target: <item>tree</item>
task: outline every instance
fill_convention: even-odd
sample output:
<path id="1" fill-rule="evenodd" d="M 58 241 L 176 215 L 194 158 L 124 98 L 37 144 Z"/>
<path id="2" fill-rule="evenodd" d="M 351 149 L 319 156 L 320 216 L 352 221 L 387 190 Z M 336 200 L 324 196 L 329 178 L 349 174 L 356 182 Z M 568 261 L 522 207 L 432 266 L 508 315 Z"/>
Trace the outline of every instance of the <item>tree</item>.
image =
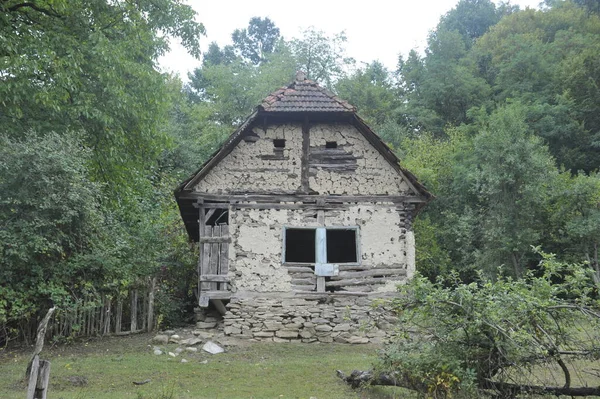
<path id="1" fill-rule="evenodd" d="M 307 29 L 303 33 L 302 38 L 298 39 L 294 39 L 289 42 L 289 47 L 296 61 L 296 70 L 300 70 L 306 73 L 307 78 L 322 84 L 332 90 L 336 80 L 344 76 L 348 67 L 354 64 L 354 60 L 346 55 L 344 44 L 347 39 L 344 32 L 342 32 L 332 36 L 328 36 L 323 32 L 312 27 Z"/>
<path id="2" fill-rule="evenodd" d="M 0 124 L 6 133 L 16 138 L 32 129 L 38 133 L 73 131 L 81 134 L 86 144 L 93 149 L 91 156 L 94 179 L 108 183 L 107 188 L 117 192 L 136 176 L 135 171 L 150 165 L 165 144 L 158 127 L 166 113 L 168 98 L 165 93 L 164 76 L 155 69 L 156 58 L 168 49 L 168 36 L 177 36 L 194 55 L 199 55 L 198 38 L 205 31 L 202 25 L 194 22 L 195 11 L 178 0 L 107 1 L 92 0 L 23 2 L 11 0 L 2 0 L 0 4 L 0 96 Z"/>
<path id="3" fill-rule="evenodd" d="M 544 212 L 548 197 L 548 186 L 554 180 L 557 173 L 553 159 L 539 138 L 530 132 L 518 103 L 500 109 L 491 116 L 487 127 L 473 139 L 472 147 L 465 151 L 458 153 L 453 166 L 452 196 L 454 203 L 453 209 L 446 212 L 456 226 L 461 226 L 463 217 L 471 219 L 466 225 L 474 229 L 473 237 L 479 252 L 474 260 L 480 267 L 492 268 L 492 274 L 501 264 L 512 265 L 513 276 L 521 276 L 527 264 L 531 246 L 539 244 L 544 224 Z M 447 240 L 453 240 L 451 229 Z"/>
<path id="4" fill-rule="evenodd" d="M 493 88 L 495 102 L 500 103 L 508 99 L 516 99 L 529 108 L 528 122 L 538 135 L 546 139 L 553 154 L 559 163 L 574 171 L 582 169 L 588 172 L 595 169 L 600 162 L 596 145 L 600 129 L 598 118 L 598 62 L 599 46 L 597 38 L 600 33 L 600 18 L 571 3 L 560 1 L 543 11 L 529 10 L 514 13 L 505 17 L 476 42 L 472 52 L 481 74 Z"/>
<path id="5" fill-rule="evenodd" d="M 277 43 L 280 38 L 280 32 L 278 27 L 267 17 L 263 18 L 258 17 L 254 17 L 249 20 L 248 28 L 242 29 L 236 29 L 232 34 L 233 48 L 238 56 L 251 64 L 258 65 L 266 61 L 269 54 L 275 51 Z"/>
<path id="6" fill-rule="evenodd" d="M 4 134 L 0 135 L 0 217 L 2 224 L 0 231 L 0 282 L 11 282 L 0 286 L 0 326 L 5 327 L 5 323 L 31 319 L 41 307 L 52 302 L 63 305 L 69 294 L 69 288 L 93 278 L 93 268 L 77 268 L 70 262 L 80 254 L 90 251 L 98 237 L 102 222 L 102 216 L 99 210 L 100 198 L 100 186 L 90 181 L 86 164 L 92 154 L 72 133 L 48 134 L 41 138 L 32 132 L 27 132 L 21 140 L 13 139 Z"/>
<path id="7" fill-rule="evenodd" d="M 587 261 L 593 273 L 594 280 L 600 288 L 600 267 L 598 255 L 598 251 L 600 244 L 600 175 L 596 172 L 588 174 L 581 172 L 574 176 L 569 172 L 564 172 L 560 175 L 551 197 L 549 205 L 550 210 L 551 236 L 548 241 L 554 244 L 554 248 L 562 252 L 564 258 L 583 259 Z"/>
<path id="8" fill-rule="evenodd" d="M 477 397 L 490 396 L 512 398 L 523 394 L 581 396 L 600 395 L 599 387 L 590 387 L 578 377 L 585 371 L 590 372 L 600 355 L 599 338 L 600 316 L 597 312 L 598 303 L 593 294 L 595 288 L 585 267 L 579 264 L 567 264 L 556 261 L 554 256 L 541 253 L 540 276 L 528 273 L 520 280 L 499 278 L 494 280 L 483 278 L 470 284 L 464 284 L 453 274 L 434 283 L 418 276 L 406 285 L 399 288 L 401 293 L 393 304 L 399 317 L 398 326 L 399 334 L 381 353 L 373 372 L 356 371 L 347 377 L 341 373 L 342 378 L 355 387 L 363 384 L 403 386 L 434 398 L 444 398 L 456 395 Z M 546 376 L 540 370 L 550 371 Z"/>
<path id="9" fill-rule="evenodd" d="M 396 110 L 400 105 L 400 99 L 392 77 L 387 69 L 379 61 L 374 61 L 363 68 L 359 68 L 349 76 L 341 78 L 336 84 L 335 89 L 339 96 L 353 105 L 357 107 L 359 114 L 372 126 L 376 128 L 382 125 L 389 119 L 393 118 Z"/>

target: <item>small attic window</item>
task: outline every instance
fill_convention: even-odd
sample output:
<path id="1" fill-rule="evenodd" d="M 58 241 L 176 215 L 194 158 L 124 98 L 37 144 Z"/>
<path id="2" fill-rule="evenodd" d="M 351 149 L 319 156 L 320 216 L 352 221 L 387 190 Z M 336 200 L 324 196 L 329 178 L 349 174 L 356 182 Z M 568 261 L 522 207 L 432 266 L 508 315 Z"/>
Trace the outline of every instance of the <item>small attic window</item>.
<path id="1" fill-rule="evenodd" d="M 328 149 L 336 149 L 337 147 L 338 146 L 336 141 L 327 141 L 326 144 L 325 148 Z"/>
<path id="2" fill-rule="evenodd" d="M 285 148 L 285 144 L 286 140 L 284 139 L 275 139 L 273 140 L 274 148 L 278 149 L 282 149 Z"/>

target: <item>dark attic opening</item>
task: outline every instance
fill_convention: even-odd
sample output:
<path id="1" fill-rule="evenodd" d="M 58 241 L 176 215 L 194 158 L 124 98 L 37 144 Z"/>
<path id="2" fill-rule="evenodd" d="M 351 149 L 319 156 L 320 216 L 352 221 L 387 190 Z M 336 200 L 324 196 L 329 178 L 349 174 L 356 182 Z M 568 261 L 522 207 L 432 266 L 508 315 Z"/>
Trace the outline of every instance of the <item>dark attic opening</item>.
<path id="1" fill-rule="evenodd" d="M 284 262 L 313 263 L 315 262 L 315 238 L 316 230 L 312 229 L 285 229 L 285 243 Z"/>
<path id="2" fill-rule="evenodd" d="M 326 235 L 327 245 L 327 263 L 355 263 L 358 261 L 357 256 L 357 249 L 356 230 L 352 229 L 327 229 Z"/>
<path id="3" fill-rule="evenodd" d="M 284 139 L 275 139 L 273 140 L 274 148 L 278 149 L 282 149 L 285 148 L 285 144 L 286 140 Z"/>
<path id="4" fill-rule="evenodd" d="M 326 144 L 325 148 L 328 149 L 336 149 L 337 147 L 337 142 L 335 141 L 327 141 Z"/>
<path id="5" fill-rule="evenodd" d="M 210 226 L 229 225 L 229 213 L 227 209 L 216 209 L 207 209 L 205 212 L 205 225 Z"/>

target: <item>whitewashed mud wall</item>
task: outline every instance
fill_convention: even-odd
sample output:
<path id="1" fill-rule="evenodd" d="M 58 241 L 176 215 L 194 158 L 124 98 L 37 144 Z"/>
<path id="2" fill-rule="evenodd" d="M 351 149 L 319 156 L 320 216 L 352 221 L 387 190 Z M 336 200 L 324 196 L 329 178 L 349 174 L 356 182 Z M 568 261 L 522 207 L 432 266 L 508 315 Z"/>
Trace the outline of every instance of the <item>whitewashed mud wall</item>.
<path id="1" fill-rule="evenodd" d="M 283 265 L 282 260 L 283 236 L 283 226 L 298 227 L 319 227 L 316 217 L 316 210 L 264 209 L 232 209 L 230 213 L 230 233 L 232 237 L 229 253 L 230 261 L 229 276 L 232 280 L 231 287 L 233 292 L 243 291 L 258 292 L 289 292 L 293 290 L 310 290 L 314 288 L 300 286 L 295 280 L 301 280 L 304 285 L 311 276 L 301 272 L 296 276 L 298 267 Z M 414 275 L 414 241 L 406 239 L 411 237 L 400 212 L 395 209 L 394 204 L 381 204 L 348 204 L 347 209 L 331 210 L 325 211 L 325 227 L 336 226 L 359 227 L 360 265 L 349 266 L 351 270 L 346 271 L 342 264 L 340 276 L 330 277 L 332 281 L 350 278 L 355 284 L 350 287 L 341 287 L 341 290 L 371 292 L 393 292 L 397 284 Z M 351 278 L 362 271 L 370 271 L 370 275 L 355 279 Z M 313 274 L 314 285 L 317 279 Z"/>
<path id="2" fill-rule="evenodd" d="M 310 127 L 310 170 L 309 185 L 311 189 L 321 194 L 362 195 L 374 195 L 378 194 L 397 195 L 409 194 L 410 189 L 408 185 L 397 172 L 354 126 L 347 124 L 320 124 Z M 328 142 L 336 144 L 337 148 L 325 148 Z"/>
<path id="3" fill-rule="evenodd" d="M 256 193 L 295 192 L 301 185 L 302 128 L 300 124 L 283 124 L 270 126 L 265 130 L 259 127 L 253 127 L 251 140 L 243 140 L 217 165 L 197 184 L 194 191 L 213 194 L 219 194 L 249 192 Z M 276 138 L 285 140 L 285 147 L 281 150 L 275 150 L 273 142 Z"/>
<path id="4" fill-rule="evenodd" d="M 410 195 L 410 187 L 397 172 L 354 126 L 347 124 L 318 124 L 310 127 L 309 182 L 310 190 L 321 195 L 335 194 L 346 195 Z M 271 125 L 265 130 L 259 127 L 253 127 L 250 141 L 243 140 L 217 165 L 195 186 L 195 191 L 213 194 L 242 193 L 295 193 L 301 188 L 301 179 L 302 128 L 300 124 Z M 279 150 L 275 149 L 273 140 L 285 139 L 285 147 Z M 336 148 L 325 148 L 328 142 L 335 143 Z"/>

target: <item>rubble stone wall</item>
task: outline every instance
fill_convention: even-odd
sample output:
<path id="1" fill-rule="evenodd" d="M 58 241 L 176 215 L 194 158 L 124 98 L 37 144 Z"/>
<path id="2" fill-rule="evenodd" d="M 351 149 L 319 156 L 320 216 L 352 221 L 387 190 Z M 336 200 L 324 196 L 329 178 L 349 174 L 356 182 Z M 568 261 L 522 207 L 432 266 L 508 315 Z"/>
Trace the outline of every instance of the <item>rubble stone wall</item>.
<path id="1" fill-rule="evenodd" d="M 367 297 L 357 297 L 330 295 L 326 297 L 304 298 L 285 297 L 281 298 L 273 297 L 233 298 L 227 306 L 228 310 L 224 318 L 224 333 L 228 336 L 262 341 L 311 343 L 316 342 L 329 343 L 333 342 L 355 344 L 382 343 L 392 335 L 397 318 L 386 307 L 387 299 L 374 299 Z"/>

